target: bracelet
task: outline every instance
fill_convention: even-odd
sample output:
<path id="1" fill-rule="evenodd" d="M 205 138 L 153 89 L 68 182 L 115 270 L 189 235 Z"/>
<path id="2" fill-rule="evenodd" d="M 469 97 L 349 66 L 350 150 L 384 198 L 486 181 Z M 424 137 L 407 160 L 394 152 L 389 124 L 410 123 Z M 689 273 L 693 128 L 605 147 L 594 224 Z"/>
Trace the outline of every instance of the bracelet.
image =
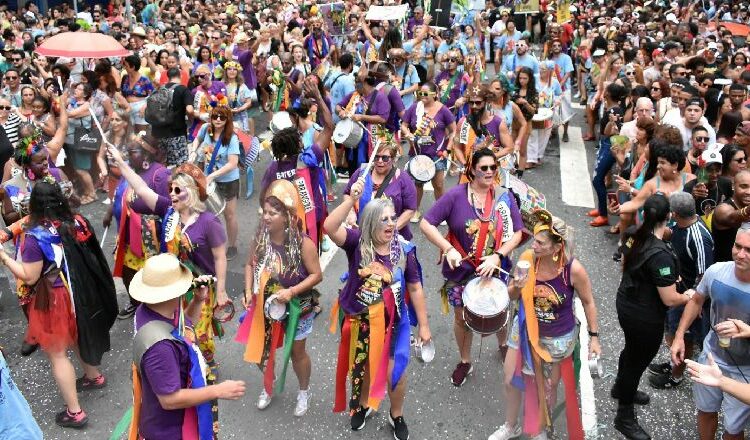
<path id="1" fill-rule="evenodd" d="M 599 337 L 599 332 L 593 332 L 589 330 L 588 333 L 589 336 L 592 337 Z"/>
<path id="2" fill-rule="evenodd" d="M 445 250 L 442 254 L 443 257 L 447 256 L 447 255 L 450 251 L 456 249 L 452 246 L 451 246 Z"/>

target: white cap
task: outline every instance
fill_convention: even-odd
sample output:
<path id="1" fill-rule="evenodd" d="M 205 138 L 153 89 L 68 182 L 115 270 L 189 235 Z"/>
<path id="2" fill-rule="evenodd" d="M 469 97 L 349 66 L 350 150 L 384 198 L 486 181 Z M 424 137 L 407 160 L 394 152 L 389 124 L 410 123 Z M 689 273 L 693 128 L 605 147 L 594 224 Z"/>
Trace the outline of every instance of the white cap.
<path id="1" fill-rule="evenodd" d="M 669 22 L 676 23 L 674 24 L 679 24 L 679 21 L 674 13 L 670 13 L 666 15 L 666 20 Z"/>
<path id="2" fill-rule="evenodd" d="M 717 50 L 718 50 L 718 46 L 716 42 L 712 41 L 707 44 L 707 49 L 712 50 L 710 49 Z"/>
<path id="3" fill-rule="evenodd" d="M 723 164 L 723 161 L 721 152 L 722 144 L 713 144 L 706 148 L 701 155 L 702 161 L 707 165 L 713 163 Z"/>
<path id="4" fill-rule="evenodd" d="M 575 5 L 571 5 L 569 9 L 571 13 L 575 13 L 579 11 L 578 10 L 576 6 Z"/>
<path id="5" fill-rule="evenodd" d="M 592 56 L 595 57 L 597 57 L 604 56 L 606 53 L 604 49 L 597 49 L 597 50 L 593 52 Z"/>

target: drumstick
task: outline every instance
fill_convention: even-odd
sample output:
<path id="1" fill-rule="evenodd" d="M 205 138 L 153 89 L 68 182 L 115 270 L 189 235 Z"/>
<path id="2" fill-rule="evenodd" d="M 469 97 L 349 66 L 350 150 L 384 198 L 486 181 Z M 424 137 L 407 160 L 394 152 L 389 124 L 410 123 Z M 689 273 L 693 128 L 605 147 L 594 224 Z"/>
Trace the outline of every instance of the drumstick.
<path id="1" fill-rule="evenodd" d="M 109 226 L 107 226 L 104 230 L 102 235 L 102 239 L 100 241 L 100 245 L 103 250 L 104 247 L 104 243 L 105 243 L 108 232 Z"/>
<path id="2" fill-rule="evenodd" d="M 380 145 L 380 142 L 376 139 L 373 146 L 373 150 L 370 157 L 365 169 L 362 175 L 364 176 L 368 175 L 371 170 Z"/>
<path id="3" fill-rule="evenodd" d="M 96 116 L 91 106 L 90 105 L 88 109 L 91 116 L 102 136 L 102 139 L 104 143 L 111 147 L 116 148 L 116 147 L 107 140 L 105 133 L 102 128 L 97 117 Z"/>

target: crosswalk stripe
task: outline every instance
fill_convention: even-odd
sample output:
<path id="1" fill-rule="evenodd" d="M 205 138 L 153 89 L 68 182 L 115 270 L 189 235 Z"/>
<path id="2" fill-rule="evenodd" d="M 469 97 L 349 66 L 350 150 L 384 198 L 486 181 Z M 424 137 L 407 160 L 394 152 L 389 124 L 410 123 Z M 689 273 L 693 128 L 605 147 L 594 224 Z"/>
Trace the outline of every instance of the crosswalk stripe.
<path id="1" fill-rule="evenodd" d="M 588 329 L 584 311 L 581 301 L 577 298 L 574 299 L 575 314 L 581 324 L 579 336 L 580 344 L 580 355 L 582 362 L 582 366 L 580 370 L 579 379 L 581 401 L 582 425 L 587 438 L 598 438 L 597 433 L 597 420 L 595 396 L 594 395 L 593 380 L 590 374 L 587 361 L 588 357 L 589 343 Z"/>
<path id="2" fill-rule="evenodd" d="M 563 202 L 568 205 L 590 208 L 594 207 L 594 199 L 588 167 L 585 145 L 582 138 L 581 128 L 571 126 L 568 131 L 569 137 L 569 142 L 560 142 L 560 164 L 561 194 Z"/>

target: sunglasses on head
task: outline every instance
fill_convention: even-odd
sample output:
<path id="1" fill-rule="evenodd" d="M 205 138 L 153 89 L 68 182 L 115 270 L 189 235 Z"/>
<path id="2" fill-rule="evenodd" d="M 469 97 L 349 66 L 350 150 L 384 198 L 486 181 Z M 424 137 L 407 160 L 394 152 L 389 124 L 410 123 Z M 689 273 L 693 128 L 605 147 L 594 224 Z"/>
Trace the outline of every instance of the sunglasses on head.
<path id="1" fill-rule="evenodd" d="M 495 164 L 493 165 L 487 165 L 479 166 L 478 169 L 483 172 L 486 173 L 491 171 L 493 172 L 497 171 L 498 167 L 499 166 Z"/>
<path id="2" fill-rule="evenodd" d="M 211 119 L 214 120 L 227 120 L 227 117 L 224 115 L 219 113 L 215 113 L 211 115 Z"/>
<path id="3" fill-rule="evenodd" d="M 374 156 L 374 162 L 380 161 L 384 163 L 387 163 L 391 161 L 392 157 L 389 155 L 378 155 Z"/>

